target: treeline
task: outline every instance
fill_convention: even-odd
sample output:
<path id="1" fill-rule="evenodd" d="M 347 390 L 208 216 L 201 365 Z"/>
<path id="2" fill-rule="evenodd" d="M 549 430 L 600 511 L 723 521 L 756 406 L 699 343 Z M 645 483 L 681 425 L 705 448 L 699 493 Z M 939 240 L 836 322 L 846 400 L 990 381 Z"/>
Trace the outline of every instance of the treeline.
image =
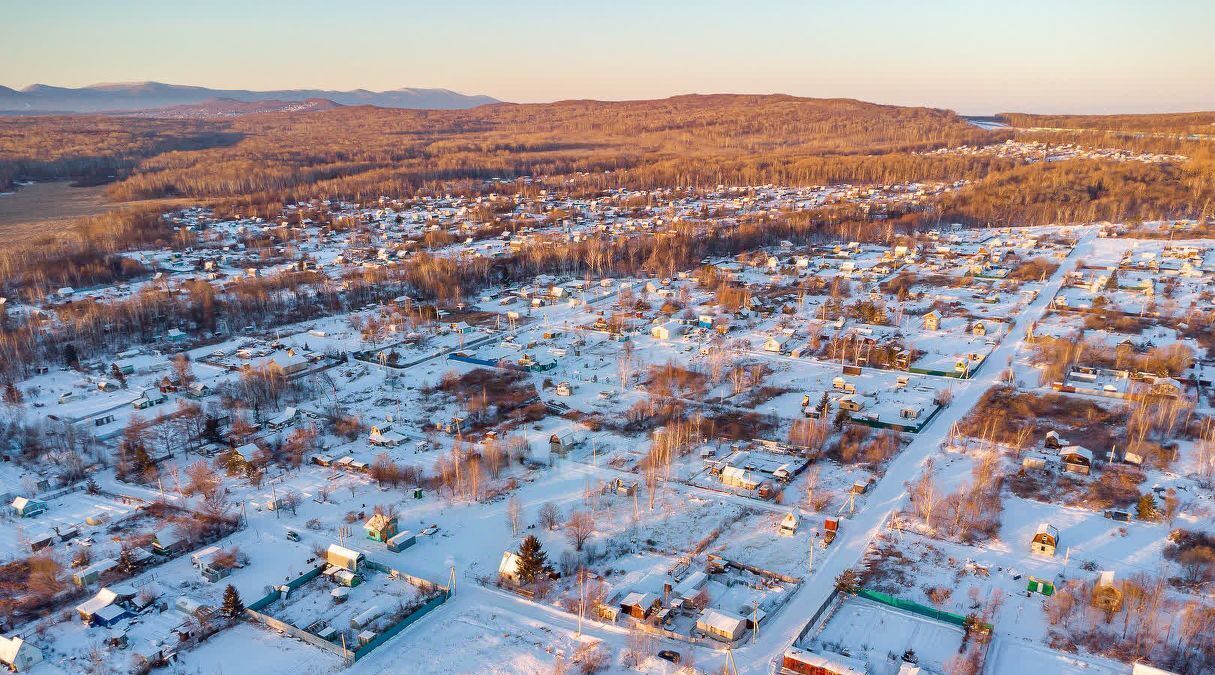
<path id="1" fill-rule="evenodd" d="M 531 176 L 567 176 L 613 172 L 612 185 L 680 185 L 814 181 L 831 175 L 823 161 L 800 167 L 797 162 L 830 156 L 856 156 L 858 168 L 866 156 L 905 153 L 964 143 L 983 143 L 1003 136 L 974 127 L 949 111 L 883 106 L 855 101 L 802 99 L 785 96 L 721 96 L 682 96 L 658 101 L 608 102 L 580 101 L 532 105 L 498 105 L 458 111 L 431 111 L 349 108 L 305 115 L 266 115 L 242 117 L 230 123 L 242 140 L 231 147 L 163 154 L 142 164 L 136 174 L 111 189 L 115 198 L 136 199 L 170 196 L 239 197 L 257 194 L 266 199 L 401 196 L 454 181 Z M 918 173 L 931 162 L 919 160 L 900 174 Z M 873 177 L 893 169 L 864 169 Z"/>
<path id="2" fill-rule="evenodd" d="M 1201 112 L 1144 114 L 1088 115 L 1049 115 L 1018 113 L 1001 113 L 996 117 L 1010 126 L 1025 128 L 1037 127 L 1046 128 L 1066 128 L 1150 132 L 1165 132 L 1207 134 L 1215 133 L 1212 127 L 1215 123 L 1215 111 Z"/>
<path id="3" fill-rule="evenodd" d="M 167 243 L 174 234 L 162 218 L 159 208 L 149 205 L 115 210 L 99 215 L 76 219 L 68 227 L 17 246 L 0 248 L 0 295 L 19 292 L 27 299 L 38 300 L 47 293 L 64 286 L 85 287 L 131 278 L 148 271 L 137 261 L 120 254 L 125 251 Z"/>
<path id="4" fill-rule="evenodd" d="M 1105 221 L 1117 222 L 1169 218 L 1192 218 L 1208 215 L 1215 193 L 1215 176 L 1209 165 L 1199 166 L 1076 159 L 1066 161 L 1037 163 L 994 174 L 943 199 L 942 208 L 945 219 L 969 224 L 1006 226 Z"/>
<path id="5" fill-rule="evenodd" d="M 107 183 L 111 176 L 120 177 L 144 159 L 170 150 L 196 150 L 234 143 L 240 136 L 226 130 L 222 124 L 195 120 L 166 120 L 101 116 L 69 116 L 27 117 L 0 117 L 0 188 L 7 188 L 18 178 L 39 179 L 72 178 L 83 184 Z"/>

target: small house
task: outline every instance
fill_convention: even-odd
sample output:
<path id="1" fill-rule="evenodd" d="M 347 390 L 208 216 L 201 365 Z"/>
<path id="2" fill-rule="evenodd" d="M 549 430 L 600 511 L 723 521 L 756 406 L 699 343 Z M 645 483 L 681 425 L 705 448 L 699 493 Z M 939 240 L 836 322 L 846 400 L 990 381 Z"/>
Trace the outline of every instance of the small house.
<path id="1" fill-rule="evenodd" d="M 11 504 L 14 511 L 19 517 L 35 517 L 47 511 L 47 503 L 41 500 L 22 497 L 16 497 Z"/>
<path id="2" fill-rule="evenodd" d="M 195 553 L 191 557 L 192 563 L 204 579 L 211 583 L 215 583 L 230 575 L 235 564 L 233 556 L 226 554 L 219 546 L 211 545 Z"/>
<path id="3" fill-rule="evenodd" d="M 782 520 L 779 526 L 779 533 L 783 536 L 792 536 L 795 534 L 799 524 L 799 521 L 795 513 L 789 512 Z"/>
<path id="4" fill-rule="evenodd" d="M 746 620 L 741 616 L 719 609 L 706 609 L 697 619 L 696 628 L 707 636 L 720 641 L 731 642 L 741 637 L 746 628 Z"/>
<path id="5" fill-rule="evenodd" d="M 1093 453 L 1089 450 L 1079 446 L 1071 445 L 1060 448 L 1059 457 L 1064 471 L 1088 476 L 1091 472 L 1093 459 Z"/>
<path id="6" fill-rule="evenodd" d="M 682 324 L 676 320 L 653 326 L 650 331 L 653 338 L 660 340 L 669 340 L 680 335 L 683 329 Z"/>
<path id="7" fill-rule="evenodd" d="M 771 336 L 765 341 L 763 349 L 767 352 L 782 354 L 787 353 L 793 336 L 785 335 Z"/>
<path id="8" fill-rule="evenodd" d="M 1044 447 L 1048 449 L 1053 449 L 1057 450 L 1070 445 L 1067 440 L 1061 438 L 1057 431 L 1052 430 L 1047 432 L 1044 438 Z"/>
<path id="9" fill-rule="evenodd" d="M 635 618 L 644 620 L 648 618 L 656 611 L 661 608 L 661 600 L 657 595 L 650 593 L 631 592 L 624 597 L 620 604 L 621 611 L 626 614 Z"/>
<path id="10" fill-rule="evenodd" d="M 283 412 L 266 422 L 266 426 L 272 430 L 281 430 L 295 423 L 299 415 L 298 409 L 294 407 L 287 407 Z"/>
<path id="11" fill-rule="evenodd" d="M 404 436 L 396 432 L 392 431 L 391 426 L 387 424 L 372 426 L 369 437 L 369 443 L 372 445 L 386 447 L 396 447 L 409 440 Z"/>
<path id="12" fill-rule="evenodd" d="M 941 319 L 941 315 L 937 311 L 933 310 L 924 315 L 923 320 L 923 325 L 926 330 L 934 331 L 939 330 Z"/>
<path id="13" fill-rule="evenodd" d="M 985 322 L 981 321 L 976 321 L 972 327 L 972 334 L 977 337 L 982 337 L 987 335 L 987 327 Z"/>
<path id="14" fill-rule="evenodd" d="M 155 533 L 152 542 L 152 546 L 153 552 L 162 555 L 173 555 L 184 551 L 187 545 L 186 541 L 177 533 L 173 527 L 165 527 Z"/>
<path id="15" fill-rule="evenodd" d="M 117 561 L 107 558 L 93 563 L 88 566 L 73 573 L 72 580 L 75 585 L 82 588 L 90 584 L 98 582 L 101 576 L 118 566 Z"/>
<path id="16" fill-rule="evenodd" d="M 500 580 L 514 585 L 518 585 L 522 583 L 522 579 L 519 574 L 519 569 L 521 560 L 519 556 L 513 552 L 507 551 L 503 553 L 498 570 Z"/>
<path id="17" fill-rule="evenodd" d="M 26 671 L 42 661 L 43 657 L 41 650 L 27 642 L 23 638 L 16 636 L 10 638 L 0 637 L 0 663 L 6 666 L 16 673 Z"/>
<path id="18" fill-rule="evenodd" d="M 326 554 L 326 560 L 328 564 L 336 567 L 354 572 L 358 570 L 365 558 L 363 554 L 345 547 L 335 544 L 331 544 L 328 548 Z"/>
<path id="19" fill-rule="evenodd" d="M 852 412 L 858 412 L 864 408 L 864 402 L 856 399 L 850 396 L 845 396 L 838 401 L 838 405 L 841 410 Z"/>
<path id="20" fill-rule="evenodd" d="M 1054 556 L 1059 544 L 1059 533 L 1058 529 L 1047 523 L 1040 523 L 1031 541 L 1031 552 L 1044 555 Z"/>
<path id="21" fill-rule="evenodd" d="M 554 432 L 550 437 L 550 452 L 558 454 L 563 454 L 568 452 L 578 445 L 579 441 L 572 431 Z"/>
<path id="22" fill-rule="evenodd" d="M 396 517 L 378 513 L 372 516 L 364 525 L 367 538 L 379 542 L 386 542 L 398 533 L 398 522 Z"/>
<path id="23" fill-rule="evenodd" d="M 555 388 L 555 395 L 560 396 L 567 397 L 573 394 L 574 389 L 571 383 L 567 381 L 561 381 Z"/>
<path id="24" fill-rule="evenodd" d="M 110 627 L 121 621 L 133 616 L 123 605 L 134 598 L 134 592 L 128 589 L 120 590 L 107 587 L 102 589 L 92 598 L 77 606 L 76 610 L 85 624 L 89 626 Z"/>
<path id="25" fill-rule="evenodd" d="M 145 390 L 139 397 L 132 402 L 133 408 L 141 410 L 150 408 L 165 402 L 167 398 L 164 393 L 158 390 Z"/>
<path id="26" fill-rule="evenodd" d="M 782 672 L 795 673 L 802 675 L 867 675 L 870 671 L 868 663 L 863 660 L 828 652 L 822 654 L 793 647 L 788 647 L 784 653 L 781 665 Z M 917 666 L 912 669 L 900 668 L 899 674 L 915 675 L 920 670 Z"/>
<path id="27" fill-rule="evenodd" d="M 740 488 L 748 490 L 753 490 L 757 488 L 761 481 L 753 476 L 749 471 L 741 467 L 731 467 L 729 466 L 722 469 L 721 476 L 721 481 L 723 485 Z"/>

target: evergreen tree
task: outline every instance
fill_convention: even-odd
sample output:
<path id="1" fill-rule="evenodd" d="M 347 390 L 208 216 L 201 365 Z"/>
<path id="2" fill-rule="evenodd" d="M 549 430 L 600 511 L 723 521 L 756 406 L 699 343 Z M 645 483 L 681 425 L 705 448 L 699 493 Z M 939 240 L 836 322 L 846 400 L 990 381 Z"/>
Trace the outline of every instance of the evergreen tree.
<path id="1" fill-rule="evenodd" d="M 519 557 L 518 570 L 518 576 L 523 583 L 529 583 L 534 581 L 543 574 L 549 573 L 552 569 L 547 560 L 547 555 L 543 550 L 540 541 L 533 535 L 528 535 L 523 540 L 517 553 Z"/>
<path id="2" fill-rule="evenodd" d="M 79 358 L 77 349 L 74 344 L 69 343 L 63 347 L 63 355 L 66 366 L 75 368 L 79 363 Z"/>
<path id="3" fill-rule="evenodd" d="M 238 618 L 243 612 L 245 607 L 237 589 L 232 585 L 229 584 L 225 589 L 221 606 L 220 611 L 223 616 L 230 618 Z"/>
<path id="4" fill-rule="evenodd" d="M 817 409 L 819 413 L 820 419 L 826 419 L 830 412 L 830 402 L 828 394 L 825 390 L 818 404 Z"/>
<path id="5" fill-rule="evenodd" d="M 1140 520 L 1150 521 L 1154 521 L 1159 518 L 1159 514 L 1154 496 L 1149 492 L 1143 494 L 1140 498 L 1137 505 L 1137 514 Z"/>
<path id="6" fill-rule="evenodd" d="M 837 576 L 835 580 L 835 587 L 838 591 L 847 595 L 855 594 L 859 590 L 860 580 L 856 572 L 851 569 L 846 569 Z"/>
<path id="7" fill-rule="evenodd" d="M 125 376 L 117 364 L 112 364 L 110 372 L 111 376 L 118 382 L 121 387 L 125 389 L 127 385 Z"/>
<path id="8" fill-rule="evenodd" d="M 121 551 L 117 563 L 117 567 L 122 574 L 126 575 L 133 575 L 136 571 L 136 562 L 129 548 L 124 547 Z"/>

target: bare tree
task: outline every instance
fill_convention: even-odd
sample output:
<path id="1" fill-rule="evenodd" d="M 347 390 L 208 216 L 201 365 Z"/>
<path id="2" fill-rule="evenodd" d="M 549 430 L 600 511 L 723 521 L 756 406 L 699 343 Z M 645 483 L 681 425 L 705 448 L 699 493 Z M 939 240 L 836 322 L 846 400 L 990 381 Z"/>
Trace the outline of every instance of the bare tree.
<path id="1" fill-rule="evenodd" d="M 541 506 L 538 515 L 538 521 L 541 527 L 548 530 L 554 530 L 561 526 L 562 520 L 560 509 L 554 503 L 548 502 Z"/>
<path id="2" fill-rule="evenodd" d="M 586 511 L 576 510 L 570 513 L 565 525 L 567 537 L 574 546 L 577 551 L 581 551 L 595 530 L 595 522 L 592 514 Z"/>
<path id="3" fill-rule="evenodd" d="M 518 535 L 521 525 L 521 507 L 517 495 L 512 494 L 508 502 L 507 509 L 507 517 L 508 523 L 514 535 Z"/>

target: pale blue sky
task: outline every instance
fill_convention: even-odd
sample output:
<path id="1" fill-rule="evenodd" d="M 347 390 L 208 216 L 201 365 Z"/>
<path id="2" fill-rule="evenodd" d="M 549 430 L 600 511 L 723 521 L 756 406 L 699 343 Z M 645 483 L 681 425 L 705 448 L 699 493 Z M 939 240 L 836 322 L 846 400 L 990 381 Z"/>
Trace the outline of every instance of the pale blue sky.
<path id="1" fill-rule="evenodd" d="M 151 80 L 225 88 L 391 89 L 406 86 L 447 88 L 523 102 L 579 98 L 615 99 L 660 97 L 683 93 L 747 92 L 859 98 L 876 102 L 947 107 L 970 113 L 1022 110 L 1049 112 L 1105 112 L 1215 109 L 1215 0 L 1021 0 L 993 1 L 837 0 L 833 1 L 605 0 L 429 0 L 194 0 L 0 0 L 0 84 L 19 88 L 35 82 L 71 86 L 103 82 Z"/>

